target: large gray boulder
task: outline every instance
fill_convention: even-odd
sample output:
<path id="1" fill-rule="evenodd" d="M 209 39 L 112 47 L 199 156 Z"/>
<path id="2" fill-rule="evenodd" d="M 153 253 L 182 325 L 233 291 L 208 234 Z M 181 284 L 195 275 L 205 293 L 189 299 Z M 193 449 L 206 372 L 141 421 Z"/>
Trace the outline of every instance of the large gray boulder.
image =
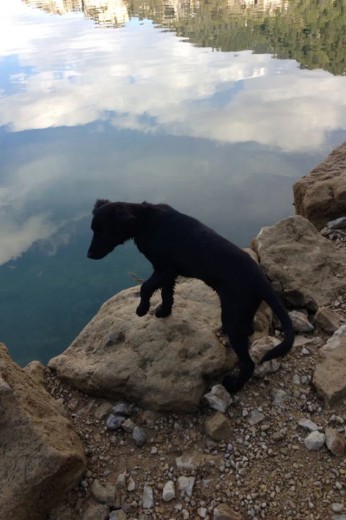
<path id="1" fill-rule="evenodd" d="M 41 383 L 32 377 L 12 361 L 4 345 L 0 343 L 0 518 L 5 520 L 43 520 L 52 507 L 62 499 L 66 491 L 78 483 L 85 469 L 85 462 L 84 450 L 69 421 L 62 415 L 58 403 L 46 392 Z"/>
<path id="2" fill-rule="evenodd" d="M 333 335 L 321 349 L 323 360 L 317 364 L 313 378 L 313 382 L 317 390 L 324 399 L 327 404 L 331 405 L 346 397 L 346 325 L 342 325 Z"/>
<path id="3" fill-rule="evenodd" d="M 261 266 L 273 285 L 283 297 L 287 304 L 296 307 L 305 307 L 312 311 L 316 311 L 320 307 L 328 306 L 339 297 L 343 297 L 346 289 L 346 249 L 338 250 L 329 240 L 325 239 L 309 221 L 300 216 L 294 216 L 281 221 L 272 226 L 263 228 L 253 242 L 253 246 L 258 255 Z"/>
<path id="4" fill-rule="evenodd" d="M 339 217 L 346 216 L 346 141 L 331 153 L 324 161 L 311 171 L 308 175 L 304 176 L 295 183 L 293 188 L 296 213 L 305 217 L 313 223 L 318 229 L 322 229 L 326 223 Z"/>
<path id="5" fill-rule="evenodd" d="M 138 304 L 139 286 L 121 292 L 103 304 L 99 311 L 65 352 L 49 361 L 49 368 L 56 370 L 58 376 L 83 391 L 101 396 L 128 399 L 150 409 L 185 412 L 198 405 L 207 388 L 208 381 L 232 369 L 235 363 L 235 355 L 219 341 L 216 332 L 220 325 L 220 306 L 218 296 L 202 282 L 195 280 L 190 280 L 177 284 L 172 315 L 164 319 L 159 319 L 154 316 L 154 311 L 159 302 L 159 293 L 153 296 L 151 309 L 148 315 L 140 318 L 134 313 Z"/>

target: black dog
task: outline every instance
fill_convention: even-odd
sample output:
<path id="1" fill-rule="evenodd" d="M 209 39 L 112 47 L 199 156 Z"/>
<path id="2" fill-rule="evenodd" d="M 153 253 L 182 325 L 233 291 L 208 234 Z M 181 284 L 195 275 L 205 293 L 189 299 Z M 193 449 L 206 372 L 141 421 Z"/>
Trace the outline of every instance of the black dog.
<path id="1" fill-rule="evenodd" d="M 178 276 L 198 278 L 214 289 L 219 296 L 221 303 L 221 317 L 222 327 L 239 359 L 239 373 L 238 377 L 226 376 L 222 382 L 229 392 L 239 390 L 251 376 L 254 370 L 254 364 L 248 352 L 249 342 L 248 337 L 252 334 L 254 316 L 262 300 L 268 304 L 280 320 L 284 334 L 284 339 L 280 344 L 264 355 L 261 362 L 287 354 L 292 347 L 294 336 L 291 320 L 261 269 L 249 255 L 195 219 L 179 212 L 167 205 L 162 204 L 111 202 L 107 200 L 98 200 L 94 207 L 91 227 L 94 233 L 87 257 L 94 259 L 101 259 L 129 239 L 133 239 L 139 249 L 153 265 L 154 273 L 142 284 L 140 292 L 140 302 L 136 312 L 141 317 L 149 311 L 151 297 L 156 290 L 161 289 L 162 302 L 156 310 L 156 316 L 160 318 L 169 316 L 172 311 L 175 281 Z"/>

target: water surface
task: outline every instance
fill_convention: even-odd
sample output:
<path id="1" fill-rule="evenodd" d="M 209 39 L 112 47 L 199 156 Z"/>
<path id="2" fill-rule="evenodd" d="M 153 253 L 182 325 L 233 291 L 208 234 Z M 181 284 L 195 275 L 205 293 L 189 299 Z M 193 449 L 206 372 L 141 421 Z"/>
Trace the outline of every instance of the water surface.
<path id="1" fill-rule="evenodd" d="M 198 218 L 239 245 L 245 247 L 261 228 L 294 213 L 291 185 L 346 138 L 345 13 L 344 2 L 308 0 L 263 2 L 129 2 L 110 0 L 40 1 L 3 0 L 0 5 L 0 240 L 0 337 L 20 364 L 35 359 L 45 361 L 65 349 L 106 298 L 135 282 L 132 273 L 145 278 L 151 268 L 130 243 L 98 263 L 85 258 L 90 238 L 90 214 L 96 198 L 133 201 L 165 202 Z"/>

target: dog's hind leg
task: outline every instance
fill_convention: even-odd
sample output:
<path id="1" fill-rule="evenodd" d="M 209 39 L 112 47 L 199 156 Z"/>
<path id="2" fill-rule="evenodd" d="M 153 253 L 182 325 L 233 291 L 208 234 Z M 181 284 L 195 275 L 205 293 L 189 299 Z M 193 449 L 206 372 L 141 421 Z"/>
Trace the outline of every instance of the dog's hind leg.
<path id="1" fill-rule="evenodd" d="M 237 354 L 239 362 L 239 372 L 237 376 L 230 375 L 226 375 L 223 380 L 223 384 L 227 390 L 231 393 L 239 391 L 251 377 L 254 371 L 255 365 L 249 354 L 249 340 L 248 338 L 252 329 L 252 314 L 247 316 L 247 314 L 239 312 L 239 309 L 235 310 L 230 308 L 226 309 L 223 308 L 222 313 L 222 327 L 229 339 L 230 345 Z"/>
<path id="2" fill-rule="evenodd" d="M 233 349 L 236 353 L 238 357 L 239 361 L 239 371 L 238 375 L 226 375 L 223 380 L 222 383 L 228 392 L 233 393 L 239 391 L 252 376 L 254 371 L 254 363 L 251 358 L 248 351 L 249 343 L 247 336 L 240 339 L 239 337 L 236 341 L 231 339 L 231 345 Z"/>

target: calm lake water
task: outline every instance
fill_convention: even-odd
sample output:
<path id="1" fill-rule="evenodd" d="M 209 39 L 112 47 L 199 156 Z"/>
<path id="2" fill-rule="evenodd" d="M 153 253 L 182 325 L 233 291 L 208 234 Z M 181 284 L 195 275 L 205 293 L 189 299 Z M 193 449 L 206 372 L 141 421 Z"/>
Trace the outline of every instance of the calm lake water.
<path id="1" fill-rule="evenodd" d="M 90 239 L 90 214 L 96 197 L 130 201 L 165 202 L 204 221 L 240 246 L 247 246 L 263 225 L 268 225 L 294 213 L 292 202 L 292 183 L 308 172 L 346 137 L 346 11 L 344 0 L 205 1 L 115 0 L 1 0 L 0 7 L 0 266 L 0 340 L 7 344 L 13 357 L 22 365 L 36 358 L 44 362 L 64 350 L 107 298 L 134 283 L 131 273 L 144 278 L 151 268 L 130 243 L 100 262 L 94 262 L 85 258 Z"/>

